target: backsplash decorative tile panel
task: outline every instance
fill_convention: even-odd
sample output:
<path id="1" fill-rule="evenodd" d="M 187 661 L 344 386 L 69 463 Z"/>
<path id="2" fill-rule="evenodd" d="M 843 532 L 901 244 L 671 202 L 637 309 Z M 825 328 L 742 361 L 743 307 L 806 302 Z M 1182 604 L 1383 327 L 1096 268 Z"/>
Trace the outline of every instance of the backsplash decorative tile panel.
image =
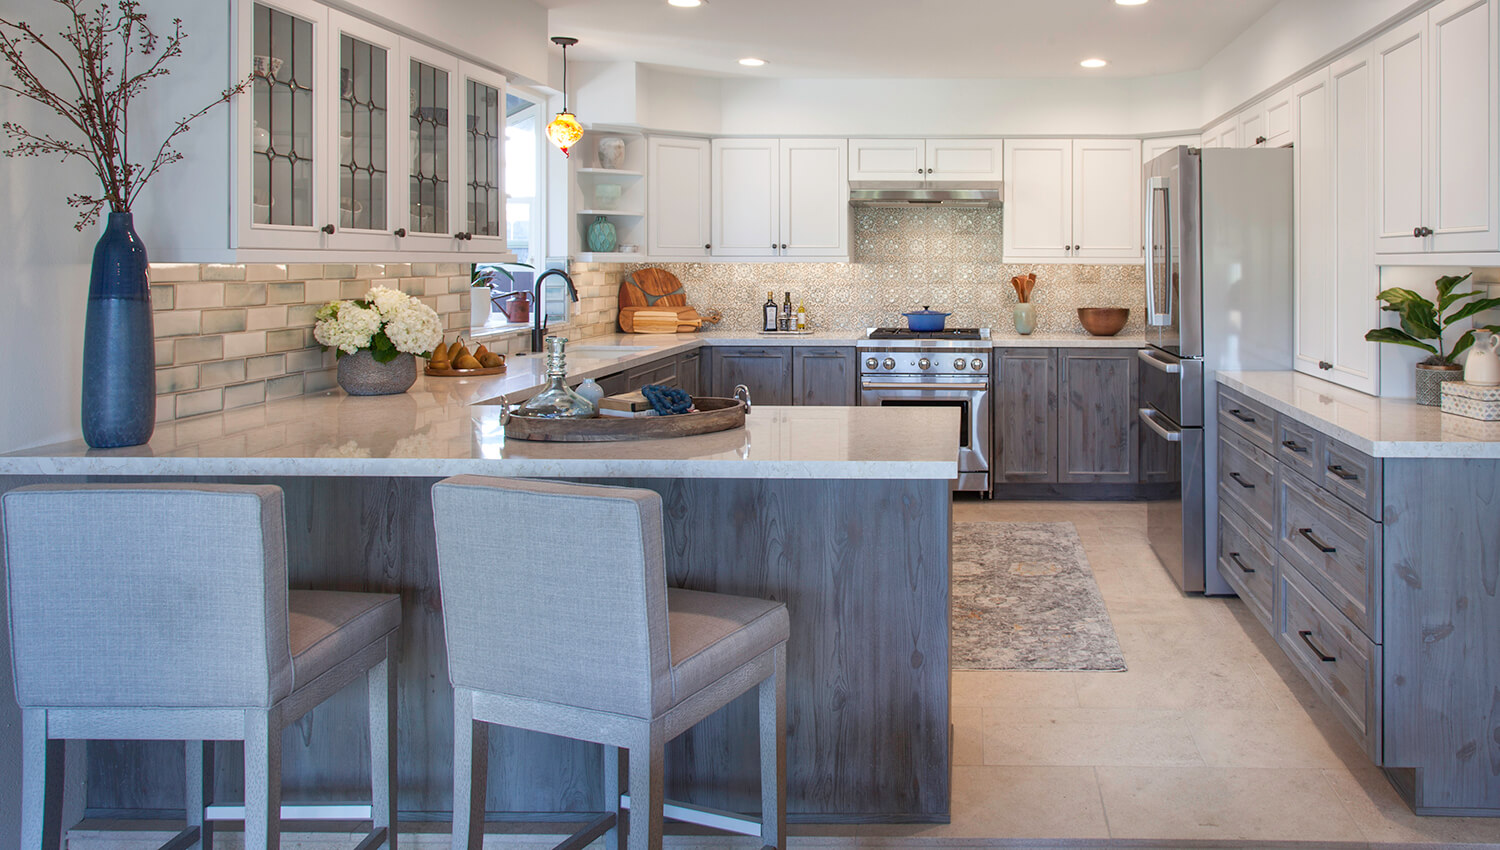
<path id="1" fill-rule="evenodd" d="M 469 325 L 469 279 L 465 265 L 421 263 L 373 265 L 333 264 L 153 264 L 149 270 L 155 315 L 158 421 L 241 407 L 273 399 L 328 389 L 336 385 L 334 353 L 322 351 L 311 335 L 315 312 L 329 300 L 360 297 L 376 284 L 402 289 L 437 310 L 448 333 L 467 332 Z"/>
<path id="2" fill-rule="evenodd" d="M 758 329 L 766 291 L 774 291 L 778 304 L 789 290 L 795 303 L 805 302 L 813 327 L 843 329 L 902 324 L 901 313 L 926 306 L 952 312 L 948 325 L 993 327 L 998 335 L 1013 331 L 1012 310 L 1017 301 L 1009 278 L 1034 272 L 1039 280 L 1033 293 L 1038 333 L 1088 335 L 1077 321 L 1077 307 L 1128 307 L 1132 315 L 1122 334 L 1141 334 L 1145 307 L 1143 269 L 1138 265 L 1083 265 L 1005 264 L 1001 262 L 1003 215 L 1000 209 L 869 208 L 853 210 L 853 263 L 686 263 L 658 264 L 681 278 L 692 306 L 724 312 L 723 330 L 749 331 Z M 647 265 L 622 266 L 625 273 Z"/>

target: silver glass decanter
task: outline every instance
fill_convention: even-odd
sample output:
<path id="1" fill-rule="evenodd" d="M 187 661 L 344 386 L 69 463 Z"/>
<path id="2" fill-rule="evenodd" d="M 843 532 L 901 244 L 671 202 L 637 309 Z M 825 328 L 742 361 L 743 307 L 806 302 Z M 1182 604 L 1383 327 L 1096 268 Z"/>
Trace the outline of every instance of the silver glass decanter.
<path id="1" fill-rule="evenodd" d="M 568 387 L 566 381 L 565 345 L 568 339 L 550 335 L 546 340 L 548 384 L 543 390 L 520 406 L 514 413 L 521 416 L 556 419 L 591 418 L 596 416 L 591 402 Z"/>

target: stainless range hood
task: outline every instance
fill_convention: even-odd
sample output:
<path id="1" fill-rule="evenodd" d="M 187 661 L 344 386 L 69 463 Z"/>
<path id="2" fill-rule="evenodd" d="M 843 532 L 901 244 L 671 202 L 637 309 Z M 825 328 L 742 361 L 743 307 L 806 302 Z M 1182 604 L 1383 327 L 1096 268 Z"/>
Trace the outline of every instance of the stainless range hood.
<path id="1" fill-rule="evenodd" d="M 871 182 L 851 181 L 850 186 L 850 202 L 852 206 L 875 207 L 931 206 L 981 208 L 1001 206 L 1003 197 L 1001 182 L 978 182 L 956 184 L 951 186 L 921 182 Z"/>

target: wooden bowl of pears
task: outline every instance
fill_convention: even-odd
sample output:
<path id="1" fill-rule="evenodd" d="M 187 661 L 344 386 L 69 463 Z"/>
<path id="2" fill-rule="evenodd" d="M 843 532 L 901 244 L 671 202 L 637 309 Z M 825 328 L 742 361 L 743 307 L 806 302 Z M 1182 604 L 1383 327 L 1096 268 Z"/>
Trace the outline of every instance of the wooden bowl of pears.
<path id="1" fill-rule="evenodd" d="M 481 344 L 471 352 L 460 337 L 449 345 L 439 344 L 434 350 L 424 371 L 425 375 L 437 377 L 472 377 L 499 374 L 506 371 L 504 356 L 493 353 Z"/>

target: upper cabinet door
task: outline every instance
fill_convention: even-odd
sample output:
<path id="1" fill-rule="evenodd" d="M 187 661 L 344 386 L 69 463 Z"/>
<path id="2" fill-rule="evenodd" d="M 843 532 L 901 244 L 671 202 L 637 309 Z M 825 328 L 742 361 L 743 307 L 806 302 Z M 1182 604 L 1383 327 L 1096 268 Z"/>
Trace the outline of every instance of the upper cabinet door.
<path id="1" fill-rule="evenodd" d="M 1295 295 L 1295 366 L 1298 371 L 1321 376 L 1333 367 L 1329 359 L 1333 329 L 1333 236 L 1334 232 L 1333 157 L 1330 79 L 1328 70 L 1324 69 L 1299 82 L 1295 88 L 1293 101 L 1298 137 L 1294 151 Z"/>
<path id="2" fill-rule="evenodd" d="M 925 175 L 927 165 L 926 142 L 920 139 L 850 139 L 848 143 L 849 156 L 848 179 L 852 181 L 908 181 L 920 179 Z"/>
<path id="3" fill-rule="evenodd" d="M 1233 117 L 1203 133 L 1201 148 L 1234 148 L 1239 146 L 1238 135 L 1238 120 Z"/>
<path id="4" fill-rule="evenodd" d="M 1424 148 L 1427 135 L 1423 129 L 1426 69 L 1426 16 L 1419 16 L 1381 37 L 1374 44 L 1375 121 L 1377 196 L 1375 200 L 1376 251 L 1382 253 L 1417 252 L 1425 249 L 1425 241 L 1418 230 L 1425 225 L 1427 203 L 1424 195 L 1426 152 Z"/>
<path id="5" fill-rule="evenodd" d="M 1068 139 L 1017 140 L 1004 142 L 1005 160 L 1004 172 L 1010 177 L 1005 182 L 1004 254 L 1006 259 L 1053 259 L 1071 256 L 1072 241 L 1073 161 L 1073 141 Z M 1133 165 L 1139 174 L 1139 162 Z"/>
<path id="6" fill-rule="evenodd" d="M 402 241 L 393 234 L 399 214 L 396 189 L 403 171 L 398 168 L 394 142 L 402 128 L 404 113 L 394 95 L 402 90 L 399 36 L 334 10 L 329 10 L 328 54 L 337 66 L 336 125 L 328 136 L 333 148 L 326 160 L 337 165 L 328 170 L 329 195 L 338 206 L 337 232 L 328 239 L 329 248 L 398 251 Z"/>
<path id="7" fill-rule="evenodd" d="M 1142 175 L 1140 142 L 1135 140 L 1104 140 L 1080 139 L 1073 142 L 1072 191 L 1073 243 L 1071 255 L 1076 259 L 1107 259 L 1120 260 L 1139 259 L 1143 257 L 1141 206 Z"/>
<path id="8" fill-rule="evenodd" d="M 1003 177 L 1004 150 L 1002 140 L 966 139 L 928 139 L 926 143 L 926 164 L 924 178 L 935 182 L 948 181 L 1001 181 Z"/>
<path id="9" fill-rule="evenodd" d="M 781 235 L 779 219 L 779 141 L 775 139 L 717 139 L 712 142 L 713 172 L 713 227 L 712 252 L 713 256 L 764 257 L 776 256 L 780 253 Z"/>
<path id="10" fill-rule="evenodd" d="M 422 250 L 457 251 L 462 240 L 454 236 L 467 228 L 467 216 L 461 198 L 465 170 L 459 146 L 464 118 L 463 98 L 459 88 L 459 60 L 407 39 L 403 40 L 406 92 L 404 103 L 407 127 L 402 164 L 407 175 L 403 193 L 406 199 L 404 247 Z"/>
<path id="11" fill-rule="evenodd" d="M 781 139 L 780 144 L 780 248 L 780 255 L 792 257 L 846 257 L 849 253 L 849 194 L 846 167 L 849 155 L 845 140 L 809 139 Z"/>
<path id="12" fill-rule="evenodd" d="M 1493 0 L 1449 0 L 1432 9 L 1428 14 L 1429 120 L 1428 218 L 1422 223 L 1433 230 L 1430 249 L 1439 252 L 1500 250 L 1500 175 L 1497 171 L 1498 146 L 1496 95 L 1500 66 L 1497 62 L 1497 9 Z"/>
<path id="13" fill-rule="evenodd" d="M 1198 136 L 1179 136 L 1149 139 L 1142 141 L 1142 153 L 1143 165 L 1150 162 L 1162 154 L 1179 146 L 1202 147 L 1202 138 Z"/>
<path id="14" fill-rule="evenodd" d="M 1273 148 L 1287 146 L 1294 142 L 1294 128 L 1292 98 L 1292 87 L 1289 86 L 1268 98 L 1263 105 L 1265 117 L 1264 126 L 1267 140 L 1264 146 Z"/>
<path id="15" fill-rule="evenodd" d="M 1332 330 L 1324 349 L 1331 368 L 1322 376 L 1365 393 L 1379 393 L 1380 354 L 1378 345 L 1363 339 L 1369 329 L 1380 326 L 1379 271 L 1373 262 L 1373 228 L 1371 209 L 1371 181 L 1374 145 L 1368 134 L 1372 123 L 1374 92 L 1371 51 L 1364 47 L 1336 61 L 1330 69 L 1331 142 L 1333 149 L 1333 272 L 1329 279 L 1332 287 L 1330 308 Z"/>
<path id="16" fill-rule="evenodd" d="M 649 203 L 648 228 L 649 254 L 653 257 L 703 257 L 711 252 L 711 217 L 712 154 L 709 141 L 702 139 L 653 137 L 648 140 Z"/>
<path id="17" fill-rule="evenodd" d="M 1238 136 L 1242 147 L 1257 147 L 1266 146 L 1269 140 L 1266 134 L 1266 114 L 1263 102 L 1259 103 L 1242 112 L 1237 118 Z"/>
<path id="18" fill-rule="evenodd" d="M 304 0 L 266 0 L 240 5 L 239 77 L 252 78 L 251 90 L 237 102 L 241 140 L 237 147 L 237 248 L 319 249 L 327 247 L 328 235 L 321 228 L 336 225 L 336 213 L 329 209 L 326 187 L 332 143 L 329 116 L 333 111 L 328 86 L 327 8 Z"/>
<path id="19" fill-rule="evenodd" d="M 506 117 L 506 81 L 503 76 L 463 61 L 459 68 L 460 99 L 464 124 L 457 129 L 463 170 L 461 174 L 459 216 L 464 236 L 460 249 L 467 253 L 509 253 L 506 214 L 504 171 L 504 137 Z"/>

